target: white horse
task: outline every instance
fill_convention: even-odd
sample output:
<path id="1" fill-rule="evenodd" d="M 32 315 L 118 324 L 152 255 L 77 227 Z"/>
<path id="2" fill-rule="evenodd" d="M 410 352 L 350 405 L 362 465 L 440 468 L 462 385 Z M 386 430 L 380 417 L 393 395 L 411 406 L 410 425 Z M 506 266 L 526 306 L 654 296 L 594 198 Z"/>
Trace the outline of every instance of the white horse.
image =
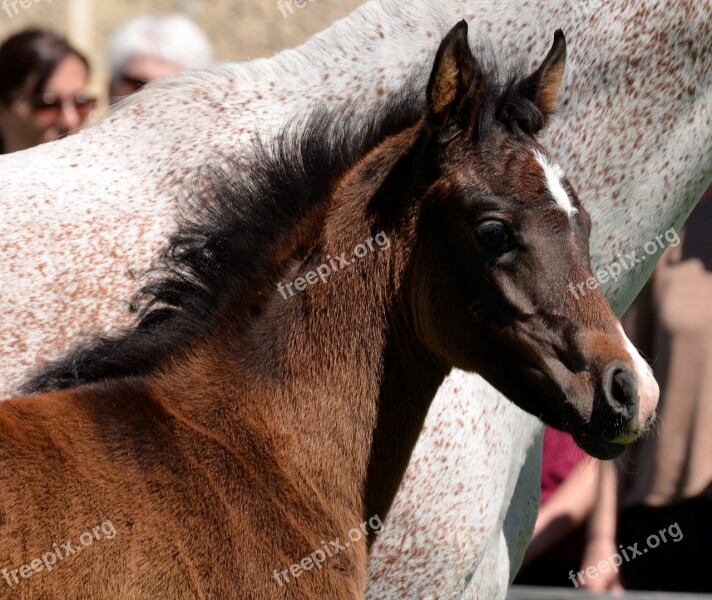
<path id="1" fill-rule="evenodd" d="M 618 313 L 627 306 L 651 271 L 660 250 L 646 254 L 650 242 L 682 223 L 712 176 L 712 0 L 608 0 L 593 11 L 584 0 L 512 0 L 494 3 L 483 0 L 385 0 L 366 4 L 302 46 L 271 58 L 180 76 L 151 86 L 98 125 L 71 138 L 0 159 L 0 237 L 1 391 L 9 393 L 38 362 L 58 356 L 78 335 L 93 330 L 114 330 L 130 321 L 124 303 L 137 287 L 126 271 L 144 272 L 173 227 L 170 205 L 198 166 L 212 161 L 217 153 L 240 153 L 255 132 L 274 133 L 289 115 L 321 101 L 353 101 L 364 106 L 400 86 L 403 76 L 432 54 L 443 34 L 460 18 L 469 20 L 474 47 L 486 36 L 508 56 L 523 53 L 532 67 L 542 56 L 556 27 L 565 29 L 570 48 L 561 119 L 552 125 L 545 140 L 571 178 L 593 218 L 592 254 L 595 267 L 609 266 L 617 279 L 600 282 Z M 438 393 L 383 532 L 372 549 L 369 598 L 418 598 L 501 597 L 518 566 L 532 527 L 538 503 L 541 423 L 504 399 L 481 379 L 455 372 Z M 648 259 L 630 268 L 612 269 L 633 252 Z"/>

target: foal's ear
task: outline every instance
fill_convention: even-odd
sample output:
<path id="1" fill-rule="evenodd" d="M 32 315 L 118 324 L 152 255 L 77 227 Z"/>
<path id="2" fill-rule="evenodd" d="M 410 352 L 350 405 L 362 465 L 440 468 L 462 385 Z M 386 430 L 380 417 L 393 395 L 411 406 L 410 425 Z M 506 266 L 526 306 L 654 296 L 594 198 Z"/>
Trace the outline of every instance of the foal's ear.
<path id="1" fill-rule="evenodd" d="M 543 62 L 537 70 L 521 82 L 519 87 L 521 95 L 532 101 L 540 111 L 544 119 L 543 126 L 547 125 L 553 113 L 558 106 L 561 87 L 565 69 L 566 57 L 566 41 L 562 30 L 558 29 L 555 33 L 552 47 Z"/>
<path id="2" fill-rule="evenodd" d="M 468 24 L 462 19 L 444 38 L 437 52 L 427 88 L 427 106 L 429 121 L 434 127 L 438 128 L 451 123 L 476 74 L 477 68 L 476 63 L 468 43 Z"/>

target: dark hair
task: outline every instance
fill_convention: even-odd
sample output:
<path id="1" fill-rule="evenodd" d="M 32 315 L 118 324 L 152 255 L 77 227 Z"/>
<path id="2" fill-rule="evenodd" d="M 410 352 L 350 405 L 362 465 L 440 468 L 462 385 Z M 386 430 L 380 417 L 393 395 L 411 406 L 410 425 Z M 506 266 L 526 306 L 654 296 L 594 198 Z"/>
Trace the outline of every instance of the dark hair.
<path id="1" fill-rule="evenodd" d="M 90 72 L 90 66 L 88 60 L 82 53 L 68 43 L 65 38 L 51 31 L 42 29 L 28 29 L 11 36 L 0 47 L 0 102 L 9 105 L 13 99 L 13 92 L 23 85 L 31 75 L 37 75 L 37 80 L 31 93 L 39 95 L 55 70 L 62 61 L 69 56 L 75 56 L 81 60 Z"/>

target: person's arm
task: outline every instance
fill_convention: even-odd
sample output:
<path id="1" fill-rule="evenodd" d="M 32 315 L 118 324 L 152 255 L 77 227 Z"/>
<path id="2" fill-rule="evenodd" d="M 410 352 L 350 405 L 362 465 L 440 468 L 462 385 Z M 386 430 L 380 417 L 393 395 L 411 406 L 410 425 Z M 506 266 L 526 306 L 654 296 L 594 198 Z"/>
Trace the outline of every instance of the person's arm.
<path id="1" fill-rule="evenodd" d="M 551 496 L 546 503 L 541 506 L 537 519 L 532 539 L 526 551 L 523 561 L 523 567 L 540 556 L 583 523 L 591 511 L 596 497 L 597 473 L 597 461 L 586 457 L 576 466 Z"/>
<path id="2" fill-rule="evenodd" d="M 600 462 L 597 477 L 597 493 L 588 527 L 586 544 L 580 569 L 584 571 L 590 567 L 596 567 L 596 578 L 584 577 L 584 582 L 581 587 L 594 591 L 623 591 L 618 573 L 610 565 L 609 558 L 618 553 L 616 542 L 617 498 L 617 477 L 615 464 L 611 462 Z M 597 567 L 603 561 L 609 566 Z"/>

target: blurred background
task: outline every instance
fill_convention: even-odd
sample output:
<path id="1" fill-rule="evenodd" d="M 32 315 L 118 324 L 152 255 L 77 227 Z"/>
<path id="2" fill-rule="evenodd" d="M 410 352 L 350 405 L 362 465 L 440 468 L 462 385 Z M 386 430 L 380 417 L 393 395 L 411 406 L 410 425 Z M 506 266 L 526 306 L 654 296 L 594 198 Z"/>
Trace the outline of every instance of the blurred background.
<path id="1" fill-rule="evenodd" d="M 106 97 L 107 82 L 109 77 L 106 48 L 108 39 L 116 27 L 138 16 L 147 14 L 164 15 L 179 13 L 191 18 L 207 35 L 212 45 L 214 60 L 219 61 L 239 61 L 269 56 L 283 49 L 297 45 L 363 3 L 359 0 L 303 0 L 303 8 L 298 8 L 293 4 L 293 15 L 285 6 L 280 10 L 276 0 L 32 0 L 22 0 L 16 4 L 0 2 L 0 40 L 31 26 L 47 27 L 66 36 L 72 45 L 84 53 L 92 66 L 91 91 L 98 96 L 102 105 Z"/>

